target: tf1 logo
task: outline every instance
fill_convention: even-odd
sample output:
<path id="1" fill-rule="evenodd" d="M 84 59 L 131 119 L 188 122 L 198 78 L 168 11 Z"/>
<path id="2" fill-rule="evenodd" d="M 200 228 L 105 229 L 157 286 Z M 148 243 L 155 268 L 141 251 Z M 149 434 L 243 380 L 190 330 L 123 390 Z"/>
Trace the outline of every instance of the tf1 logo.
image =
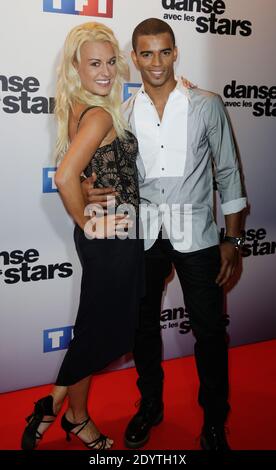
<path id="1" fill-rule="evenodd" d="M 46 168 L 43 168 L 43 193 L 53 193 L 58 192 L 57 188 L 55 184 L 54 179 L 56 171 L 56 167 L 50 167 Z"/>
<path id="2" fill-rule="evenodd" d="M 134 94 L 135 94 L 140 87 L 141 87 L 141 83 L 124 83 L 123 90 L 123 101 L 125 101 L 129 98 Z"/>
<path id="3" fill-rule="evenodd" d="M 113 18 L 113 0 L 43 0 L 43 11 L 46 12 L 58 13 L 78 15 L 90 16 Z"/>
<path id="4" fill-rule="evenodd" d="M 71 340 L 73 337 L 73 326 L 67 326 L 69 327 L 64 327 L 46 330 L 44 330 L 43 335 L 43 353 L 50 352 L 60 350 L 67 349 Z"/>

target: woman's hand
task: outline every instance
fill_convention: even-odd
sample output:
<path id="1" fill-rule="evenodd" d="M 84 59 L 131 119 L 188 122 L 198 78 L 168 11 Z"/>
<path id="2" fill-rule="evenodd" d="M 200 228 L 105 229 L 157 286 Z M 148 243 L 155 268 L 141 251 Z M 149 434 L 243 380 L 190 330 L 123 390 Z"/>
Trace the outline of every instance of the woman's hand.
<path id="1" fill-rule="evenodd" d="M 105 214 L 103 209 L 100 205 L 90 204 L 85 209 L 85 216 L 90 216 L 86 223 L 84 227 L 84 231 L 85 235 L 88 239 L 100 238 L 101 239 L 106 238 L 123 237 L 123 238 L 127 237 L 128 230 L 133 227 L 133 222 L 128 215 L 122 214 Z"/>

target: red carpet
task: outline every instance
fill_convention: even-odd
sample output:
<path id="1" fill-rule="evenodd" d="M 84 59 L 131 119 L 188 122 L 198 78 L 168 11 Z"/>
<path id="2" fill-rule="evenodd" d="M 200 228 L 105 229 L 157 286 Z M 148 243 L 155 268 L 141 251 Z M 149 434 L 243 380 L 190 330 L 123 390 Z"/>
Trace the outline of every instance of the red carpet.
<path id="1" fill-rule="evenodd" d="M 229 443 L 234 450 L 276 450 L 276 402 L 275 398 L 276 382 L 276 340 L 230 349 L 231 411 L 229 418 Z M 189 357 L 164 362 L 165 376 L 165 418 L 163 423 L 152 430 L 151 438 L 145 449 L 166 450 L 195 450 L 199 448 L 199 436 L 201 425 L 202 414 L 197 402 L 197 379 L 193 357 Z M 90 396 L 89 408 L 91 415 L 101 430 L 111 436 L 115 441 L 114 450 L 125 449 L 123 442 L 123 434 L 128 421 L 135 410 L 134 404 L 139 397 L 135 384 L 136 378 L 135 368 L 102 374 L 93 379 Z M 31 413 L 34 401 L 49 392 L 51 386 L 44 386 L 0 395 L 1 420 L 0 431 L 0 450 L 19 449 L 21 435 L 25 425 L 24 417 Z M 39 447 L 42 450 L 76 450 L 85 448 L 77 438 L 67 443 L 59 422 L 61 414 L 57 420 L 46 433 Z"/>

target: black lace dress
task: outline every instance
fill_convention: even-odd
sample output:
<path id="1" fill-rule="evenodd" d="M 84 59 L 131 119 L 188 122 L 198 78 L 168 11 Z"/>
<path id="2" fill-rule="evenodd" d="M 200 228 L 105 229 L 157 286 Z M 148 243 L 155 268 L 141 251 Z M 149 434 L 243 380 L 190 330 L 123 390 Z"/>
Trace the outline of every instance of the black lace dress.
<path id="1" fill-rule="evenodd" d="M 83 268 L 79 308 L 74 329 L 74 337 L 65 356 L 56 381 L 57 385 L 72 385 L 87 376 L 102 369 L 111 362 L 124 354 L 133 350 L 135 331 L 137 327 L 140 299 L 143 294 L 144 279 L 143 272 L 143 258 L 144 254 L 143 241 L 138 239 L 87 239 L 80 227 L 76 226 L 74 234 L 76 247 Z M 128 131 L 125 141 L 116 138 L 113 142 L 98 149 L 85 170 L 86 176 L 90 176 L 94 170 L 97 175 L 97 187 L 106 187 L 113 186 L 119 194 L 116 200 L 116 206 L 126 203 L 131 204 L 135 209 L 138 218 L 139 196 L 139 191 L 136 164 L 136 157 L 138 149 L 137 139 Z"/>

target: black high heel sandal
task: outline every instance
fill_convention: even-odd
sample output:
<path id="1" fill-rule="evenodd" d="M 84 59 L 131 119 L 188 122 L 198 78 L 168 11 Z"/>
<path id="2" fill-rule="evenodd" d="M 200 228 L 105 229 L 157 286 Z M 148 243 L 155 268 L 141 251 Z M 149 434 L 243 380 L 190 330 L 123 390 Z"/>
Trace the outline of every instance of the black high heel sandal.
<path id="1" fill-rule="evenodd" d="M 33 450 L 36 446 L 36 441 L 42 439 L 43 435 L 38 430 L 39 425 L 42 423 L 51 423 L 55 420 L 56 416 L 53 411 L 53 396 L 49 395 L 38 400 L 35 404 L 34 410 L 32 414 L 26 418 L 27 425 L 22 436 L 21 445 L 22 450 Z M 43 420 L 43 416 L 53 416 L 54 419 L 48 420 Z"/>
<path id="2" fill-rule="evenodd" d="M 82 422 L 77 424 L 69 422 L 64 413 L 62 417 L 61 422 L 61 426 L 65 432 L 66 434 L 66 440 L 69 441 L 71 440 L 70 432 L 71 433 L 77 437 L 84 443 L 87 448 L 92 449 L 100 450 L 105 449 L 107 438 L 108 437 L 100 433 L 100 436 L 94 440 L 88 443 L 84 442 L 78 435 L 86 426 L 90 420 L 90 416 Z M 79 430 L 77 432 L 73 432 L 74 427 L 75 428 L 79 426 L 81 426 Z M 101 445 L 100 446 L 96 448 L 96 447 L 99 443 Z"/>

